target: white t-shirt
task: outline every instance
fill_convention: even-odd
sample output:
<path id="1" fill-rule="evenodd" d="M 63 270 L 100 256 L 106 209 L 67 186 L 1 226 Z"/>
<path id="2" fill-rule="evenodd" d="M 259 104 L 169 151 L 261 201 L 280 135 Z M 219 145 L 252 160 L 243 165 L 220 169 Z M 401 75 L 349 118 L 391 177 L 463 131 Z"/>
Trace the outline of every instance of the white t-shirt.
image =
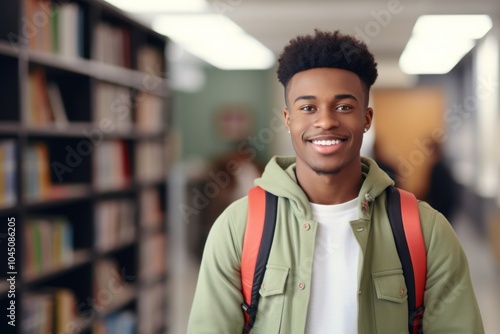
<path id="1" fill-rule="evenodd" d="M 311 291 L 305 334 L 358 333 L 357 323 L 358 307 L 357 302 L 358 266 L 359 246 L 351 228 L 350 221 L 358 219 L 357 198 L 348 202 L 336 205 L 321 205 L 312 203 L 313 217 L 318 223 L 312 278 Z"/>

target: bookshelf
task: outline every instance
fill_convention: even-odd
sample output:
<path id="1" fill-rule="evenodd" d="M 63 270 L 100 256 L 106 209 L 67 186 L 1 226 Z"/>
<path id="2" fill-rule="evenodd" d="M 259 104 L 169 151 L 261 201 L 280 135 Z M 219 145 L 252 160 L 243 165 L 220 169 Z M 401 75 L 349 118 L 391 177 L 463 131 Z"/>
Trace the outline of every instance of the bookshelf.
<path id="1" fill-rule="evenodd" d="M 167 204 L 167 193 L 169 94 L 165 54 L 168 40 L 102 0 L 1 0 L 0 6 L 0 138 L 0 307 L 3 311 L 0 333 L 131 333 L 152 334 L 168 332 L 167 315 L 168 255 Z"/>

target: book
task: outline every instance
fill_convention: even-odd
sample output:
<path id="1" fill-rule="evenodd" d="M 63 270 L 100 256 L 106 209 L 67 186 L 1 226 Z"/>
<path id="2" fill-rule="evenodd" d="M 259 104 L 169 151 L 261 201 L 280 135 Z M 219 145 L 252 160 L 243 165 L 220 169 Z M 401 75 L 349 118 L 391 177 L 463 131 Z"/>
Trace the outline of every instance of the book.
<path id="1" fill-rule="evenodd" d="M 165 118 L 165 114 L 166 112 L 165 108 L 164 99 L 149 93 L 141 92 L 138 96 L 136 106 L 136 126 L 138 131 L 145 132 L 159 132 L 167 126 Z"/>
<path id="2" fill-rule="evenodd" d="M 17 145 L 14 140 L 7 139 L 0 141 L 0 208 L 12 206 L 17 202 L 17 191 L 16 182 L 17 174 L 16 153 Z"/>
<path id="3" fill-rule="evenodd" d="M 137 175 L 137 179 L 142 182 L 154 182 L 159 181 L 166 177 L 164 154 L 164 148 L 162 142 L 154 141 L 141 141 L 136 146 L 136 151 L 135 168 Z"/>
<path id="4" fill-rule="evenodd" d="M 55 327 L 56 333 L 64 333 L 67 329 L 69 324 L 76 322 L 77 314 L 77 302 L 76 298 L 74 294 L 70 289 L 66 288 L 57 288 L 54 292 L 53 299 L 54 297 L 54 311 Z"/>
<path id="5" fill-rule="evenodd" d="M 42 68 L 35 68 L 30 71 L 28 79 L 28 106 L 27 123 L 31 125 L 45 125 L 53 123 L 52 112 L 50 106 L 49 98 L 47 92 L 47 82 L 45 72 Z"/>
<path id="6" fill-rule="evenodd" d="M 113 333 L 128 334 L 132 334 L 136 333 L 136 316 L 130 311 L 123 311 L 119 312 L 106 316 L 104 320 L 104 331 L 101 333 Z"/>
<path id="7" fill-rule="evenodd" d="M 151 230 L 155 230 L 161 228 L 164 221 L 164 213 L 162 210 L 160 195 L 158 188 L 148 187 L 141 191 L 139 200 L 140 200 L 141 213 L 140 218 L 140 225 L 146 229 Z"/>
<path id="8" fill-rule="evenodd" d="M 129 185 L 131 179 L 128 149 L 126 142 L 119 140 L 113 140 L 109 141 L 105 141 L 95 147 L 93 164 L 94 174 L 93 184 L 96 189 L 100 190 L 121 189 Z"/>
<path id="9" fill-rule="evenodd" d="M 141 269 L 140 267 L 141 278 L 146 279 L 152 279 L 157 278 L 165 274 L 167 262 L 166 237 L 164 233 L 155 233 L 157 234 L 145 236 L 141 243 L 140 259 Z"/>
<path id="10" fill-rule="evenodd" d="M 51 185 L 51 178 L 49 166 L 50 157 L 49 154 L 49 150 L 47 144 L 42 142 L 37 142 L 29 144 L 24 154 L 26 189 L 25 193 L 28 200 L 41 199 L 49 197 Z"/>
<path id="11" fill-rule="evenodd" d="M 60 128 L 64 128 L 69 124 L 60 90 L 58 84 L 54 82 L 49 82 L 47 87 L 47 91 L 53 120 L 55 125 Z"/>
<path id="12" fill-rule="evenodd" d="M 35 334 L 46 333 L 52 333 L 54 328 L 53 319 L 54 300 L 52 293 L 36 292 L 28 292 L 23 297 L 22 319 L 23 325 L 23 333 Z"/>
<path id="13" fill-rule="evenodd" d="M 81 25 L 78 21 L 82 18 L 79 14 L 80 8 L 78 4 L 74 2 L 69 3 L 62 3 L 57 10 L 59 11 L 57 27 L 53 27 L 57 32 L 59 45 L 58 52 L 62 56 L 74 58 L 82 55 L 79 52 L 79 38 L 81 38 L 81 32 L 78 30 L 82 29 Z"/>
<path id="14" fill-rule="evenodd" d="M 158 76 L 164 77 L 164 68 L 165 58 L 161 49 L 150 45 L 143 45 L 138 49 L 137 54 L 137 69 L 142 72 L 154 74 Z"/>

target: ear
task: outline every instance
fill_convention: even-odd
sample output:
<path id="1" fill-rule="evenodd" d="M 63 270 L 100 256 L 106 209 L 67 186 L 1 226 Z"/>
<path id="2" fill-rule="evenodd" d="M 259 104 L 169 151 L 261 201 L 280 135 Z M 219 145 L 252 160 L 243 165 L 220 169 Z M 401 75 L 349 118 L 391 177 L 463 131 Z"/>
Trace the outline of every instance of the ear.
<path id="1" fill-rule="evenodd" d="M 289 131 L 290 127 L 290 113 L 286 106 L 285 108 L 284 106 L 283 111 L 283 118 L 285 125 Z"/>
<path id="2" fill-rule="evenodd" d="M 369 108 L 366 109 L 365 116 L 365 124 L 364 128 L 368 130 L 369 129 L 370 129 L 373 119 L 373 109 L 369 107 Z"/>

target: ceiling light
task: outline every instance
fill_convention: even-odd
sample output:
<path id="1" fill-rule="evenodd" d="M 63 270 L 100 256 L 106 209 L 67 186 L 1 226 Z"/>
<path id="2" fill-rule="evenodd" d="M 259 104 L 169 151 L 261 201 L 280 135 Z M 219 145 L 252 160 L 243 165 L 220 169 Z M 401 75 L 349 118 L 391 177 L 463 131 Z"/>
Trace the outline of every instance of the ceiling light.
<path id="1" fill-rule="evenodd" d="M 418 36 L 439 37 L 460 36 L 461 38 L 474 39 L 480 39 L 492 28 L 492 19 L 487 15 L 425 15 L 419 17 L 413 29 L 413 34 Z"/>
<path id="2" fill-rule="evenodd" d="M 475 40 L 482 38 L 492 28 L 492 23 L 491 18 L 487 15 L 425 15 L 418 18 L 413 30 L 412 36 L 408 42 L 400 58 L 399 64 L 401 68 L 405 73 L 412 74 L 443 74 L 448 72 L 475 46 Z"/>
<path id="3" fill-rule="evenodd" d="M 273 66 L 275 60 L 272 52 L 251 36 L 245 33 L 245 31 L 225 16 L 214 14 L 200 14 L 196 15 L 165 15 L 157 17 L 153 22 L 153 29 L 160 33 L 165 34 L 189 52 L 204 60 L 212 65 L 221 69 L 267 69 Z"/>
<path id="4" fill-rule="evenodd" d="M 156 0 L 104 0 L 109 3 L 125 11 L 136 13 L 140 13 L 153 12 L 157 13 L 166 12 L 202 12 L 207 8 L 207 4 L 205 0 L 181 0 L 183 1 L 166 0 L 160 1 Z"/>
<path id="5" fill-rule="evenodd" d="M 401 70 L 408 74 L 444 74 L 449 72 L 474 46 L 474 41 L 469 39 L 432 39 L 420 37 L 412 37 L 406 46 L 401 56 L 399 63 Z"/>

